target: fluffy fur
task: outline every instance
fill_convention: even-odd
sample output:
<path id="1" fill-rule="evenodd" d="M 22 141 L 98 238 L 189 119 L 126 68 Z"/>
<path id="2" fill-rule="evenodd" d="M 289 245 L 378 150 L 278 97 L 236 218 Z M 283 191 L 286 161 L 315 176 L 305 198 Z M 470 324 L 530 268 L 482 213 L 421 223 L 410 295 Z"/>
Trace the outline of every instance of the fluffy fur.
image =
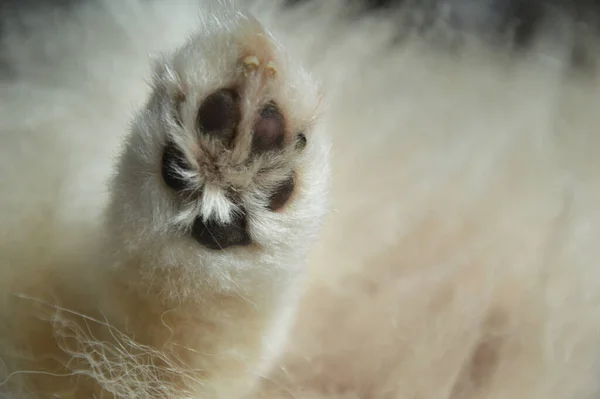
<path id="1" fill-rule="evenodd" d="M 227 219 L 230 206 L 203 206 L 205 198 L 179 214 L 156 172 L 161 139 L 175 138 L 185 153 L 196 141 L 185 123 L 204 94 L 238 75 L 230 68 L 243 54 L 236 43 L 249 44 L 247 32 L 262 31 L 258 24 L 224 8 L 182 0 L 175 2 L 112 2 L 85 4 L 65 13 L 30 15 L 23 21 L 34 33 L 12 30 L 4 44 L 12 75 L 1 86 L 0 272 L 2 322 L 0 326 L 0 395 L 7 397 L 189 397 L 232 398 L 249 394 L 261 398 L 587 398 L 600 397 L 597 377 L 600 370 L 600 276 L 597 270 L 599 226 L 598 101 L 600 95 L 596 65 L 575 71 L 568 66 L 576 35 L 542 35 L 529 53 L 519 56 L 448 29 L 442 19 L 427 39 L 409 32 L 397 43 L 396 19 L 380 15 L 356 20 L 335 1 L 285 10 L 271 1 L 244 3 L 275 38 L 265 47 L 277 54 L 283 83 L 275 87 L 295 129 L 311 126 L 305 155 L 285 154 L 275 171 L 298 164 L 303 176 L 289 208 L 273 215 L 260 206 L 263 189 L 247 184 L 245 204 L 253 208 L 253 232 L 262 249 L 206 250 L 181 236 L 195 212 L 212 210 Z M 187 88 L 195 94 L 187 95 L 180 129 L 172 119 L 170 101 Z M 328 157 L 332 163 L 331 201 L 324 229 L 314 240 L 326 203 Z M 310 247 L 299 310 L 294 304 L 303 280 L 298 276 Z M 574 33 L 569 20 L 552 21 L 564 33 Z M 323 105 L 312 78 L 322 81 Z M 201 167 L 191 180 L 207 179 Z M 283 345 L 288 322 L 292 323 L 290 339 Z M 199 53 L 198 43 L 215 49 Z M 261 96 L 249 95 L 250 106 Z M 147 54 L 161 54 L 149 63 Z M 326 134 L 332 134 L 331 153 Z M 301 61 L 314 77 L 303 72 Z"/>

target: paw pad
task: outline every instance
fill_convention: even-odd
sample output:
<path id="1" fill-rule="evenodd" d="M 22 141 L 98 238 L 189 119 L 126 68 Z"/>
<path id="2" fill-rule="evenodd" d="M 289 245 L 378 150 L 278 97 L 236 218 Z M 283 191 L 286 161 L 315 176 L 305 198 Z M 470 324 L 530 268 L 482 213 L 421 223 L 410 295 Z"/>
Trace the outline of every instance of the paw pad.
<path id="1" fill-rule="evenodd" d="M 218 223 L 213 220 L 204 221 L 201 217 L 197 217 L 192 227 L 191 235 L 198 243 L 210 249 L 217 250 L 222 250 L 229 247 L 238 246 L 246 246 L 251 244 L 251 239 L 248 230 L 246 217 L 244 211 L 236 214 L 231 222 L 224 224 Z"/>
<path id="2" fill-rule="evenodd" d="M 262 153 L 283 148 L 285 131 L 285 123 L 283 115 L 277 105 L 273 102 L 268 102 L 262 109 L 257 120 L 254 125 L 254 132 L 252 146 L 254 152 Z"/>
<path id="3" fill-rule="evenodd" d="M 184 171 L 189 168 L 185 160 L 184 154 L 178 149 L 174 143 L 169 142 L 164 149 L 162 159 L 162 166 L 161 171 L 163 180 L 167 186 L 176 191 L 182 191 L 188 186 L 180 171 Z"/>
<path id="4" fill-rule="evenodd" d="M 238 96 L 235 91 L 227 89 L 222 89 L 211 94 L 203 101 L 198 110 L 197 119 L 198 128 L 201 133 L 210 135 L 228 141 L 232 139 L 235 133 L 235 129 L 241 117 L 239 105 Z"/>
<path id="5" fill-rule="evenodd" d="M 289 200 L 293 193 L 295 188 L 295 180 L 294 176 L 292 176 L 286 180 L 279 185 L 271 194 L 269 198 L 269 209 L 272 211 L 277 211 L 285 206 L 285 205 Z"/>

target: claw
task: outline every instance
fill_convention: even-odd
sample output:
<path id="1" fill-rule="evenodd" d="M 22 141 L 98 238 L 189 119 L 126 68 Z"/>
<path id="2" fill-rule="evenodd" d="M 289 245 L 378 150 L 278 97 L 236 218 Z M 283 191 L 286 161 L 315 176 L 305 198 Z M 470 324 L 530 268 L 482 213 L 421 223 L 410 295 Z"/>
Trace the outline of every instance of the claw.
<path id="1" fill-rule="evenodd" d="M 271 76 L 275 76 L 278 72 L 277 66 L 276 65 L 273 61 L 269 61 L 266 66 L 265 69 L 266 72 Z"/>
<path id="2" fill-rule="evenodd" d="M 255 56 L 248 56 L 243 59 L 242 63 L 246 74 L 250 73 L 254 71 L 258 68 L 260 64 L 259 59 Z"/>

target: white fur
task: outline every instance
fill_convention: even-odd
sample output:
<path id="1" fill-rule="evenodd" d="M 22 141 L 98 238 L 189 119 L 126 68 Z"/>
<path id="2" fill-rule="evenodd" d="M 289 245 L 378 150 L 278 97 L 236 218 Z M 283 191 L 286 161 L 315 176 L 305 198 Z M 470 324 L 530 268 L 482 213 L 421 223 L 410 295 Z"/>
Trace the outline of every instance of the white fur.
<path id="1" fill-rule="evenodd" d="M 135 171 L 126 164 L 138 161 L 142 166 L 111 190 L 116 206 L 136 205 L 112 220 L 126 232 L 114 241 L 156 267 L 186 265 L 186 273 L 147 274 L 141 281 L 181 299 L 208 288 L 248 296 L 261 289 L 279 289 L 282 295 L 261 297 L 264 303 L 285 308 L 273 320 L 273 335 L 263 334 L 265 354 L 250 371 L 265 378 L 256 395 L 263 398 L 410 398 L 597 398 L 600 351 L 600 276 L 597 271 L 599 226 L 598 125 L 598 70 L 593 66 L 588 74 L 567 72 L 566 63 L 570 37 L 558 42 L 540 39 L 539 46 L 522 57 L 509 57 L 508 50 L 493 50 L 464 36 L 465 46 L 454 55 L 436 50 L 426 39 L 410 35 L 400 44 L 389 48 L 394 22 L 381 15 L 354 22 L 342 15 L 338 1 L 283 11 L 273 2 L 251 2 L 249 8 L 276 36 L 322 83 L 327 106 L 318 126 L 333 133 L 332 209 L 324 231 L 309 257 L 307 289 L 295 318 L 292 307 L 299 287 L 287 291 L 274 276 L 301 262 L 312 241 L 302 230 L 314 235 L 324 204 L 320 194 L 326 185 L 327 142 L 310 140 L 305 159 L 324 162 L 308 164 L 303 195 L 288 213 L 274 215 L 259 210 L 260 190 L 249 191 L 257 202 L 254 235 L 270 251 L 271 259 L 236 250 L 202 254 L 202 268 L 196 268 L 198 246 L 180 240 L 176 232 L 194 213 L 171 211 L 156 182 L 145 177 L 156 160 L 157 130 L 146 126 L 165 122 L 154 113 L 136 118 L 120 171 Z M 113 338 L 113 350 L 153 353 L 161 348 L 145 348 L 111 328 L 136 314 L 136 308 L 121 308 L 96 268 L 103 219 L 102 210 L 110 199 L 103 183 L 109 179 L 114 156 L 136 110 L 142 109 L 150 90 L 143 81 L 152 75 L 145 54 L 172 50 L 184 44 L 194 29 L 211 33 L 222 15 L 199 27 L 193 1 L 108 4 L 104 7 L 83 7 L 74 15 L 43 23 L 29 40 L 9 38 L 9 56 L 19 76 L 3 83 L 0 95 L 1 147 L 0 281 L 5 295 L 2 311 L 16 321 L 49 317 L 46 308 L 13 287 L 44 286 L 48 271 L 59 274 L 85 295 L 76 298 L 106 315 Z M 157 82 L 173 89 L 180 75 L 202 90 L 227 78 L 218 64 L 236 55 L 193 51 L 194 40 L 183 55 L 158 59 Z M 174 392 L 167 383 L 153 381 L 154 369 L 134 363 L 115 364 L 110 351 L 99 361 L 126 380 L 97 379 L 122 397 L 176 397 L 190 392 Z M 306 120 L 317 94 L 304 73 L 289 73 L 286 81 L 306 96 L 281 93 L 290 106 L 294 123 Z M 69 318 L 68 310 L 54 313 L 59 331 L 77 336 L 82 348 L 111 349 Z M 228 397 L 236 374 L 205 381 L 190 373 L 198 397 Z M 0 324 L 0 357 L 9 367 L 18 347 Z M 282 346 L 290 318 L 294 318 L 291 337 L 274 372 L 266 373 Z M 0 393 L 20 397 L 15 373 Z M 233 349 L 239 334 L 230 339 L 211 336 L 212 341 Z M 256 383 L 239 375 L 241 392 Z M 186 375 L 190 372 L 172 363 L 172 375 Z M 296 71 L 296 66 L 283 59 L 282 70 Z M 227 206 L 212 206 L 225 219 Z M 98 315 L 90 324 L 105 325 Z M 37 295 L 52 308 L 47 295 Z M 440 27 L 442 35 L 454 34 Z"/>
<path id="2" fill-rule="evenodd" d="M 317 122 L 320 101 L 315 84 L 254 19 L 226 4 L 211 8 L 208 3 L 190 8 L 200 13 L 194 33 L 155 61 L 149 90 L 138 90 L 146 77 L 142 73 L 114 86 L 120 96 L 128 94 L 127 86 L 136 78 L 135 91 L 147 97 L 128 123 L 126 116 L 132 109 L 121 109 L 122 118 L 105 111 L 84 121 L 94 131 L 95 118 L 111 118 L 110 131 L 100 129 L 93 134 L 127 134 L 111 180 L 106 210 L 92 221 L 91 242 L 80 256 L 36 261 L 18 253 L 5 255 L 4 274 L 13 279 L 5 288 L 6 346 L 17 345 L 16 354 L 3 354 L 8 395 L 24 388 L 41 394 L 74 396 L 111 394 L 128 397 L 163 395 L 231 398 L 250 390 L 259 376 L 265 374 L 284 341 L 298 295 L 305 258 L 324 217 L 328 176 L 327 137 Z M 228 151 L 198 133 L 195 123 L 198 107 L 209 94 L 221 88 L 240 84 L 242 118 L 232 150 Z M 224 194 L 231 185 L 236 189 L 247 217 L 252 246 L 213 250 L 205 248 L 188 235 L 195 218 L 228 222 L 237 208 Z M 283 153 L 247 160 L 253 120 L 265 101 L 276 101 L 286 116 L 288 143 Z M 166 185 L 161 176 L 162 153 L 168 141 L 174 142 L 192 167 L 184 175 L 194 191 L 176 193 Z M 288 204 L 276 213 L 267 209 L 269 193 L 293 170 L 298 186 Z M 247 76 L 240 63 L 250 52 L 276 65 L 277 76 L 263 79 L 261 70 Z M 38 226 L 39 240 L 52 240 L 53 249 L 64 239 L 54 234 L 73 228 L 60 219 L 57 231 Z M 47 373 L 85 375 L 84 381 L 48 383 L 38 376 Z M 23 280 L 18 267 L 22 263 L 49 278 L 38 285 Z M 18 332 L 46 328 L 50 345 L 38 349 L 36 339 Z M 111 106 L 112 98 L 93 94 L 85 106 L 98 108 Z M 294 150 L 296 135 L 302 131 L 309 141 L 302 152 Z M 3 133 L 8 142 L 19 143 L 19 132 L 9 126 Z M 67 136 L 64 143 L 66 168 L 59 172 L 68 174 L 72 164 Z M 34 308 L 44 304 L 57 313 L 36 317 Z M 57 363 L 45 366 L 33 359 L 47 356 Z M 140 57 L 136 71 L 143 72 L 147 57 Z M 97 10 L 90 15 L 106 18 L 105 11 Z M 24 300 L 33 306 L 16 311 Z M 27 245 L 34 235 L 24 235 L 23 245 Z M 157 365 L 149 369 L 142 368 L 147 362 Z M 105 157 L 105 179 L 110 167 Z M 61 189 L 55 182 L 47 190 Z M 10 233 L 10 220 L 2 226 Z M 124 36 L 132 32 L 122 25 Z M 80 93 L 81 86 L 76 85 L 73 94 Z M 80 76 L 90 73 L 85 66 Z M 168 50 L 160 47 L 146 50 Z"/>

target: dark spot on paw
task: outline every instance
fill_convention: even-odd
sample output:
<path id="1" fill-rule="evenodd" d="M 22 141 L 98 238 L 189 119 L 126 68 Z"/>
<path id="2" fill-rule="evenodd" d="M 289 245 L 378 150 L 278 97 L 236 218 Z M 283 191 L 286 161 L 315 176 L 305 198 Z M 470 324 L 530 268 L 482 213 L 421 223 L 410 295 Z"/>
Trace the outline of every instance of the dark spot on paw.
<path id="1" fill-rule="evenodd" d="M 238 95 L 235 91 L 228 89 L 222 89 L 208 96 L 203 102 L 199 108 L 197 118 L 198 128 L 202 133 L 217 137 L 225 141 L 230 141 L 234 135 L 235 129 L 241 117 L 241 113 L 239 107 Z"/>
<path id="2" fill-rule="evenodd" d="M 262 109 L 257 120 L 254 125 L 253 148 L 253 152 L 261 153 L 282 148 L 284 143 L 285 123 L 282 113 L 274 102 L 268 102 Z"/>
<path id="3" fill-rule="evenodd" d="M 230 223 L 225 224 L 221 224 L 211 220 L 204 222 L 201 217 L 197 217 L 193 225 L 191 235 L 197 242 L 207 248 L 216 250 L 223 249 L 233 246 L 246 246 L 251 244 L 251 239 L 247 227 L 247 219 L 244 212 L 235 215 Z"/>
<path id="4" fill-rule="evenodd" d="M 293 176 L 286 180 L 278 186 L 269 198 L 269 203 L 268 208 L 272 211 L 276 211 L 282 208 L 289 200 L 294 190 L 295 186 L 295 180 Z"/>
<path id="5" fill-rule="evenodd" d="M 299 133 L 296 139 L 296 149 L 298 150 L 302 150 L 306 147 L 307 143 L 307 139 L 304 133 Z"/>
<path id="6" fill-rule="evenodd" d="M 162 178 L 167 186 L 176 191 L 183 191 L 186 187 L 186 182 L 177 171 L 177 169 L 189 169 L 189 167 L 182 152 L 173 142 L 169 142 L 165 147 L 162 158 Z"/>

